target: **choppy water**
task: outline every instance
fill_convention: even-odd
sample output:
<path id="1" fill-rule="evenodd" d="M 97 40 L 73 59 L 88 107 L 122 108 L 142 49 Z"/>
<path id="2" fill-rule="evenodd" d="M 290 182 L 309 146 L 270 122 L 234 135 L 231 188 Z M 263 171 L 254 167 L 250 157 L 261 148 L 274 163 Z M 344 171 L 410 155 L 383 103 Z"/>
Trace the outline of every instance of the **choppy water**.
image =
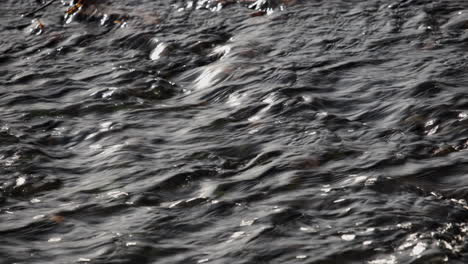
<path id="1" fill-rule="evenodd" d="M 358 263 L 381 264 L 412 263 L 468 263 L 468 208 L 465 200 L 468 193 L 468 1 L 454 0 L 351 1 L 339 0 L 322 1 L 314 0 L 290 1 L 286 6 L 271 2 L 261 6 L 268 15 L 248 3 L 223 6 L 207 1 L 113 1 L 91 14 L 82 13 L 68 19 L 63 16 L 66 7 L 57 2 L 37 14 L 45 26 L 41 33 L 36 21 L 18 15 L 39 7 L 35 1 L 5 0 L 0 4 L 0 263 Z"/>

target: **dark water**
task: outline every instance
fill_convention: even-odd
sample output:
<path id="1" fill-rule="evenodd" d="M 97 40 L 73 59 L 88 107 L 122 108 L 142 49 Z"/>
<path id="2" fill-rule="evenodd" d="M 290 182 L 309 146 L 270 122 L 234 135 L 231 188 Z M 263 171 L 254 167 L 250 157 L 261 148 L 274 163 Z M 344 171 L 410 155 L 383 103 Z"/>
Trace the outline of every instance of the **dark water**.
<path id="1" fill-rule="evenodd" d="M 84 11 L 67 20 L 63 15 L 67 7 L 57 2 L 37 14 L 45 26 L 41 33 L 36 21 L 19 15 L 41 6 L 34 0 L 2 0 L 0 4 L 0 263 L 358 263 L 381 264 L 414 263 L 468 263 L 468 255 L 468 113 L 468 2 L 459 0 L 345 1 L 302 0 L 280 5 L 272 2 L 256 6 L 267 11 L 266 15 L 247 3 L 223 6 L 207 1 L 110 1 L 94 13 Z"/>

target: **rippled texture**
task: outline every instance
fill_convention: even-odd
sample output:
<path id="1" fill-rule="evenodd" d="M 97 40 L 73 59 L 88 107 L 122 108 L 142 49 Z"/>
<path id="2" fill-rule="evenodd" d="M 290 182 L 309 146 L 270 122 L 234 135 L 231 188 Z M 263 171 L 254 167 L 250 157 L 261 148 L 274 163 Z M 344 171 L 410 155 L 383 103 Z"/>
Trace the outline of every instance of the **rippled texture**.
<path id="1" fill-rule="evenodd" d="M 412 263 L 467 263 L 468 207 L 465 200 L 468 193 L 468 115 L 467 78 L 468 2 L 459 0 L 346 1 L 342 0 L 264 1 L 220 4 L 213 1 L 115 1 L 65 19 L 65 8 L 57 2 L 38 14 L 45 28 L 41 31 L 36 21 L 18 15 L 39 7 L 35 1 L 3 0 L 0 12 L 0 171 L 0 263 L 358 263 L 381 264 Z"/>

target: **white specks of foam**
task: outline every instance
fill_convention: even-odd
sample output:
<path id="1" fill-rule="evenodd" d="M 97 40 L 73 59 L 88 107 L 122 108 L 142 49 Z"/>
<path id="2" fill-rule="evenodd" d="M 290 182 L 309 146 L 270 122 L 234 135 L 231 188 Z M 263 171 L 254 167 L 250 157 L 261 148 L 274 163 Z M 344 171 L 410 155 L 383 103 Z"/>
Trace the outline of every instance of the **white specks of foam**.
<path id="1" fill-rule="evenodd" d="M 220 60 L 222 60 L 224 56 L 226 56 L 231 50 L 231 46 L 227 45 L 222 45 L 224 46 L 219 46 L 215 47 L 210 55 L 213 56 L 221 56 Z"/>
<path id="2" fill-rule="evenodd" d="M 240 226 L 250 226 L 254 223 L 255 219 L 251 219 L 253 220 L 242 220 L 240 224 Z"/>
<path id="3" fill-rule="evenodd" d="M 127 242 L 126 245 L 128 247 L 132 246 L 136 246 L 137 244 L 138 243 L 133 241 L 131 242 Z"/>
<path id="4" fill-rule="evenodd" d="M 396 264 L 397 262 L 397 261 L 396 257 L 392 255 L 393 256 L 391 256 L 387 258 L 373 260 L 368 262 L 368 264 Z"/>
<path id="5" fill-rule="evenodd" d="M 240 237 L 244 235 L 246 233 L 242 231 L 239 231 L 234 233 L 231 235 L 232 240 L 233 239 L 235 239 Z"/>
<path id="6" fill-rule="evenodd" d="M 426 250 L 427 246 L 427 244 L 422 242 L 418 242 L 414 247 L 412 250 L 411 255 L 414 256 L 418 256 Z"/>
<path id="7" fill-rule="evenodd" d="M 42 201 L 40 199 L 34 198 L 29 201 L 34 204 L 36 203 L 40 203 Z"/>
<path id="8" fill-rule="evenodd" d="M 37 215 L 33 217 L 34 220 L 41 219 L 45 217 L 45 215 Z"/>
<path id="9" fill-rule="evenodd" d="M 462 113 L 459 113 L 458 118 L 459 121 L 463 121 L 467 119 L 468 119 L 468 113 L 464 112 L 460 112 Z"/>
<path id="10" fill-rule="evenodd" d="M 243 94 L 233 93 L 228 97 L 227 104 L 233 107 L 238 106 L 242 104 L 242 100 L 246 95 L 247 94 Z"/>
<path id="11" fill-rule="evenodd" d="M 346 235 L 342 235 L 341 238 L 342 239 L 346 241 L 351 241 L 355 239 L 356 237 L 356 235 L 354 234 L 344 234 Z"/>
<path id="12" fill-rule="evenodd" d="M 54 243 L 59 242 L 63 239 L 59 237 L 53 237 L 55 238 L 51 238 L 47 241 L 50 243 Z"/>
<path id="13" fill-rule="evenodd" d="M 18 177 L 16 181 L 16 186 L 14 187 L 18 187 L 24 185 L 26 183 L 26 179 L 23 177 Z"/>
<path id="14" fill-rule="evenodd" d="M 122 197 L 125 197 L 129 195 L 128 193 L 121 191 L 111 191 L 107 193 L 108 196 L 115 199 Z"/>
<path id="15" fill-rule="evenodd" d="M 308 233 L 313 233 L 318 232 L 317 228 L 311 227 L 300 227 L 300 231 Z"/>

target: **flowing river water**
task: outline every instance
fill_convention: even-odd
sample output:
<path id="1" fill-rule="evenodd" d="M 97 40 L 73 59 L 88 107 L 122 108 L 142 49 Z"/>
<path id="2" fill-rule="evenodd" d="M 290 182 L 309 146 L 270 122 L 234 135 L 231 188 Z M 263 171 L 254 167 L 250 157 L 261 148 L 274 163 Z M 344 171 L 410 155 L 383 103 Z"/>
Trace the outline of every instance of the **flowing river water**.
<path id="1" fill-rule="evenodd" d="M 119 0 L 96 3 L 72 15 L 64 15 L 70 3 L 57 1 L 30 17 L 20 16 L 41 6 L 43 2 L 30 0 L 2 0 L 0 10 L 0 263 L 139 263 L 308 263 L 312 264 L 347 263 L 389 264 L 408 263 L 468 263 L 468 254 L 468 63 L 468 2 L 460 0 L 303 0 L 247 2 L 170 0 Z"/>

